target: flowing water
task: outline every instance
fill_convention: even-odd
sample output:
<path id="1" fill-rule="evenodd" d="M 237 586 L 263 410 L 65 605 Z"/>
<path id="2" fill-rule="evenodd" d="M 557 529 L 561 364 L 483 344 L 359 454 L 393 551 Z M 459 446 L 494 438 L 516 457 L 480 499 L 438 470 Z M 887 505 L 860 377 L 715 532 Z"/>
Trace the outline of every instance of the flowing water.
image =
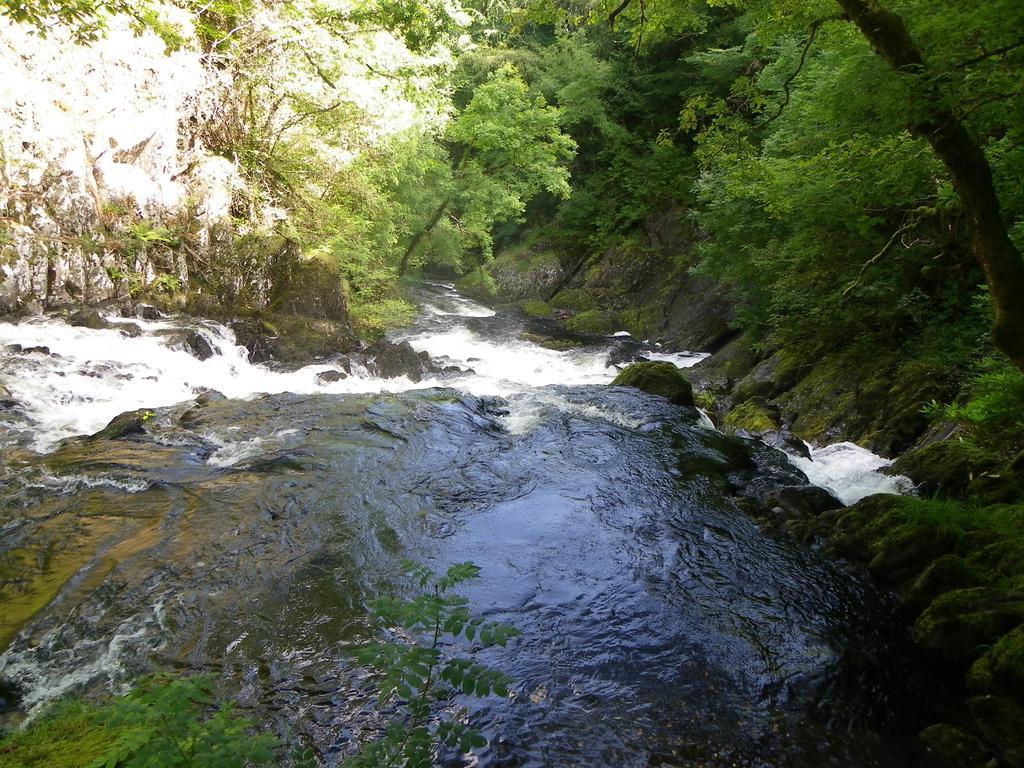
<path id="1" fill-rule="evenodd" d="M 5 591 L 0 629 L 13 638 L 0 660 L 0 676 L 19 685 L 26 712 L 64 692 L 122 687 L 154 667 L 214 671 L 243 706 L 291 741 L 309 745 L 331 766 L 379 724 L 372 685 L 347 652 L 368 635 L 365 605 L 377 594 L 409 589 L 397 573 L 399 559 L 413 558 L 438 570 L 471 559 L 483 572 L 465 591 L 475 612 L 516 625 L 524 635 L 505 649 L 476 650 L 477 659 L 503 669 L 517 681 L 509 698 L 461 702 L 492 741 L 477 762 L 488 766 L 858 766 L 906 764 L 898 734 L 924 705 L 906 693 L 914 665 L 904 656 L 889 604 L 859 574 L 788 538 L 769 534 L 745 512 L 775 490 L 807 482 L 793 462 L 772 448 L 720 435 L 703 415 L 634 390 L 607 387 L 618 363 L 648 355 L 692 365 L 703 356 L 664 351 L 622 335 L 557 352 L 522 338 L 523 319 L 476 305 L 441 284 L 423 287 L 421 317 L 401 337 L 460 370 L 421 382 L 356 375 L 325 385 L 317 377 L 332 361 L 288 373 L 250 364 L 225 327 L 193 320 L 136 321 L 141 335 L 72 328 L 53 318 L 0 325 L 0 343 L 50 349 L 4 353 L 3 383 L 22 405 L 4 417 L 0 554 Z M 846 495 L 892 488 L 852 446 L 812 454 L 814 479 Z M 154 411 L 144 434 L 118 440 L 82 440 L 120 412 L 139 407 Z M 203 363 L 171 346 L 183 323 L 202 333 L 219 353 Z M 228 396 L 196 399 L 207 388 Z"/>

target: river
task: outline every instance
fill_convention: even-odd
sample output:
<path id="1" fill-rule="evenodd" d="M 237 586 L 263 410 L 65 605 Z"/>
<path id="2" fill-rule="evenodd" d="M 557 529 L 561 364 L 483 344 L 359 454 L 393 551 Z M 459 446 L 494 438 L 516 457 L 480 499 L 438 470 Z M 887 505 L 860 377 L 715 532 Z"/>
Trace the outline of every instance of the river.
<path id="1" fill-rule="evenodd" d="M 671 352 L 622 335 L 559 351 L 534 343 L 548 331 L 509 312 L 497 313 L 435 283 L 421 288 L 419 319 L 396 336 L 452 366 L 451 372 L 421 381 L 375 378 L 360 372 L 328 384 L 317 375 L 337 367 L 328 361 L 288 373 L 250 364 L 227 328 L 211 322 L 179 319 L 133 320 L 141 335 L 70 327 L 52 317 L 0 324 L 3 353 L 3 382 L 21 406 L 3 413 L 0 548 L 9 647 L 0 658 L 0 677 L 19 685 L 24 712 L 66 692 L 121 688 L 155 668 L 213 671 L 237 701 L 292 742 L 307 744 L 330 766 L 376 726 L 373 686 L 347 651 L 368 637 L 367 603 L 377 594 L 408 591 L 397 565 L 406 556 L 435 568 L 471 559 L 483 573 L 464 590 L 475 612 L 515 625 L 524 634 L 505 648 L 476 650 L 477 659 L 501 668 L 517 681 L 508 698 L 461 702 L 492 742 L 471 764 L 490 766 L 895 766 L 907 764 L 903 738 L 926 706 L 911 690 L 914 671 L 890 604 L 857 570 L 757 523 L 745 510 L 774 489 L 800 487 L 806 473 L 847 501 L 901 484 L 874 471 L 885 462 L 849 444 L 817 449 L 809 462 L 716 431 L 704 415 L 632 389 L 607 387 L 619 363 L 645 356 L 692 366 L 703 355 Z M 151 408 L 145 433 L 118 440 L 83 440 L 121 411 Z M 182 325 L 201 333 L 218 353 L 204 362 L 168 344 Z"/>

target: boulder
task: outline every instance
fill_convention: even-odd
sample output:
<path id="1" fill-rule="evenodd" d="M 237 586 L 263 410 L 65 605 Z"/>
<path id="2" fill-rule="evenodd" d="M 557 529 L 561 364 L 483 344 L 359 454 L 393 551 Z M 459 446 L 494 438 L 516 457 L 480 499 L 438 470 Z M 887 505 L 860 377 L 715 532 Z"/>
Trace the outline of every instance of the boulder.
<path id="1" fill-rule="evenodd" d="M 18 401 L 13 396 L 9 389 L 0 382 L 0 410 L 4 410 L 16 407 L 18 405 Z"/>
<path id="2" fill-rule="evenodd" d="M 153 412 L 145 409 L 139 409 L 123 413 L 113 418 L 104 429 L 90 436 L 90 440 L 113 440 L 136 434 L 145 434 L 146 430 L 144 426 L 153 416 Z"/>
<path id="3" fill-rule="evenodd" d="M 1016 699 L 1018 703 L 1024 704 L 1024 626 L 1020 626 L 1000 638 L 972 667 L 968 674 L 968 684 L 973 690 L 988 693 L 999 693 Z"/>
<path id="4" fill-rule="evenodd" d="M 366 351 L 369 361 L 369 367 L 374 374 L 384 378 L 393 378 L 406 376 L 413 381 L 420 381 L 424 374 L 434 372 L 435 367 L 426 353 L 418 353 L 406 340 L 397 344 L 384 339 L 380 339 L 372 344 Z"/>
<path id="5" fill-rule="evenodd" d="M 967 440 L 955 438 L 929 444 L 904 454 L 891 465 L 888 472 L 907 476 L 917 484 L 921 493 L 928 496 L 937 493 L 948 496 L 962 497 L 973 479 L 997 467 L 999 463 L 997 456 Z"/>
<path id="6" fill-rule="evenodd" d="M 798 485 L 780 487 L 771 494 L 767 501 L 768 505 L 782 509 L 789 517 L 798 518 L 816 517 L 827 511 L 841 508 L 845 506 L 831 493 L 823 488 L 811 485 L 802 486 Z"/>
<path id="7" fill-rule="evenodd" d="M 937 768 L 976 768 L 984 764 L 988 751 L 979 739 L 955 726 L 943 722 L 929 726 L 920 732 L 919 736 L 928 757 L 928 764 Z"/>
<path id="8" fill-rule="evenodd" d="M 358 350 L 361 346 L 347 322 L 286 315 L 272 315 L 268 317 L 237 319 L 230 324 L 239 344 L 247 349 L 249 362 L 256 364 L 260 363 L 275 362 L 289 369 L 296 368 L 342 354 Z"/>
<path id="9" fill-rule="evenodd" d="M 676 366 L 667 362 L 645 362 L 632 364 L 619 373 L 612 382 L 612 386 L 624 386 L 633 387 L 654 395 L 665 397 L 673 404 L 692 407 L 694 403 L 692 387 Z"/>
<path id="10" fill-rule="evenodd" d="M 329 370 L 318 373 L 316 377 L 319 382 L 324 383 L 333 383 L 348 378 L 348 374 L 340 370 Z"/>
<path id="11" fill-rule="evenodd" d="M 82 309 L 71 314 L 67 319 L 67 323 L 72 326 L 93 329 L 106 329 L 118 327 L 104 318 L 100 314 L 96 309 Z"/>
<path id="12" fill-rule="evenodd" d="M 973 568 L 960 556 L 953 554 L 945 554 L 936 559 L 902 592 L 901 601 L 913 612 L 921 612 L 940 595 L 947 592 L 978 586 L 980 581 Z"/>
<path id="13" fill-rule="evenodd" d="M 1000 637 L 1024 622 L 1024 593 L 1013 593 L 985 587 L 975 587 L 948 592 L 935 599 L 916 621 L 913 632 L 914 638 L 920 647 L 936 661 L 952 666 L 957 672 L 962 673 Z"/>
<path id="14" fill-rule="evenodd" d="M 167 346 L 173 349 L 184 351 L 202 361 L 208 359 L 216 354 L 213 348 L 205 338 L 198 331 L 191 329 L 177 329 L 161 334 L 169 338 Z"/>
<path id="15" fill-rule="evenodd" d="M 926 569 L 933 560 L 954 551 L 957 545 L 957 537 L 952 531 L 923 522 L 918 523 L 909 523 L 894 528 L 871 546 L 872 556 L 868 564 L 869 571 L 875 576 L 898 584 L 914 577 Z"/>
<path id="16" fill-rule="evenodd" d="M 778 421 L 778 415 L 762 397 L 754 397 L 733 408 L 727 415 L 724 422 L 724 426 L 751 436 L 757 436 L 780 432 Z"/>
<path id="17" fill-rule="evenodd" d="M 1005 697 L 987 695 L 968 699 L 968 706 L 980 731 L 987 741 L 996 747 L 1002 760 L 998 765 L 1006 765 L 1015 768 L 1024 768 L 1024 708 Z"/>

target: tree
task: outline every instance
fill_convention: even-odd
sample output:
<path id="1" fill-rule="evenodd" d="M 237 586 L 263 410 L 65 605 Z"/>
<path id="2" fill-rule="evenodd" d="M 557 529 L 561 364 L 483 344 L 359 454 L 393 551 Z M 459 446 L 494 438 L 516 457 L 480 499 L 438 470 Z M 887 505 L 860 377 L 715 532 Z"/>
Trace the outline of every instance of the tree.
<path id="1" fill-rule="evenodd" d="M 1024 48 L 1024 40 L 1014 39 L 994 45 L 964 40 L 981 48 L 981 56 L 931 64 L 907 25 L 905 17 L 886 9 L 878 0 L 798 0 L 771 3 L 766 0 L 728 0 L 710 5 L 724 5 L 749 13 L 764 40 L 806 30 L 804 44 L 795 70 L 784 80 L 778 92 L 781 102 L 767 117 L 774 120 L 789 102 L 790 86 L 804 64 L 817 33 L 826 21 L 851 22 L 902 82 L 907 99 L 898 108 L 909 131 L 927 143 L 948 172 L 970 230 L 971 251 L 985 274 L 992 305 L 992 337 L 995 344 L 1019 368 L 1024 370 L 1024 264 L 1020 250 L 1009 234 L 985 148 L 970 120 L 971 113 L 991 102 L 1011 103 L 1019 94 L 1019 70 L 999 73 L 992 78 L 1009 81 L 1001 93 L 985 93 L 966 102 L 958 101 L 957 89 L 967 92 L 979 89 L 979 76 L 971 71 L 971 65 L 1000 60 Z M 680 3 L 673 0 L 602 0 L 591 6 L 590 20 L 623 28 L 637 49 L 680 33 L 707 30 L 709 14 L 703 3 Z M 931 29 L 932 37 L 952 43 L 954 36 L 947 28 Z M 920 15 L 935 17 L 945 12 L 928 3 Z M 972 7 L 950 9 L 950 18 L 975 12 Z M 1012 13 L 1004 22 L 1012 29 L 1018 28 Z M 902 13 L 906 15 L 919 7 L 912 4 Z"/>
<path id="2" fill-rule="evenodd" d="M 949 171 L 971 229 L 973 252 L 985 272 L 993 307 L 993 341 L 1019 369 L 1024 369 L 1024 260 L 1008 234 L 993 181 L 992 172 L 982 147 L 950 104 L 949 96 L 942 90 L 940 74 L 931 70 L 900 16 L 884 8 L 875 0 L 836 0 L 846 14 L 861 31 L 875 50 L 893 69 L 907 80 L 914 105 L 908 128 L 916 135 L 926 140 Z"/>
<path id="3" fill-rule="evenodd" d="M 575 153 L 575 142 L 560 130 L 560 110 L 547 104 L 542 97 L 532 97 L 526 83 L 514 67 L 505 64 L 475 89 L 469 103 L 447 129 L 446 139 L 451 148 L 452 167 L 449 185 L 426 222 L 411 238 L 402 257 L 399 272 L 404 274 L 418 248 L 434 231 L 445 216 L 449 216 L 463 236 L 479 247 L 485 258 L 490 254 L 492 229 L 495 224 L 520 216 L 529 200 L 543 190 L 564 199 L 570 192 L 567 162 Z"/>

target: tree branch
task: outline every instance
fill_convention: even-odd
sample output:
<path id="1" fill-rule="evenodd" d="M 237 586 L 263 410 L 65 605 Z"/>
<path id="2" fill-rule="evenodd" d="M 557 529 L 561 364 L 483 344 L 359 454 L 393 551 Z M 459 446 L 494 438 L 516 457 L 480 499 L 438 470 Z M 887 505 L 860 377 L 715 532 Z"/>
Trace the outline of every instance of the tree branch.
<path id="1" fill-rule="evenodd" d="M 616 18 L 629 6 L 632 0 L 622 0 L 622 2 L 609 14 L 608 21 L 609 26 L 614 27 Z"/>
<path id="2" fill-rule="evenodd" d="M 1003 55 L 1017 48 L 1024 46 L 1024 37 L 1011 44 L 996 49 L 992 51 L 984 52 L 980 55 L 973 58 L 962 61 L 955 65 L 959 70 L 982 62 L 987 59 Z"/>
<path id="3" fill-rule="evenodd" d="M 796 69 L 783 81 L 782 88 L 784 92 L 784 100 L 779 106 L 775 114 L 763 121 L 762 125 L 772 122 L 780 116 L 790 101 L 791 97 L 790 87 L 803 68 L 810 48 L 813 43 L 819 28 L 825 23 L 831 21 L 848 20 L 848 16 L 843 13 L 814 20 L 809 26 L 807 38 L 802 49 Z"/>

